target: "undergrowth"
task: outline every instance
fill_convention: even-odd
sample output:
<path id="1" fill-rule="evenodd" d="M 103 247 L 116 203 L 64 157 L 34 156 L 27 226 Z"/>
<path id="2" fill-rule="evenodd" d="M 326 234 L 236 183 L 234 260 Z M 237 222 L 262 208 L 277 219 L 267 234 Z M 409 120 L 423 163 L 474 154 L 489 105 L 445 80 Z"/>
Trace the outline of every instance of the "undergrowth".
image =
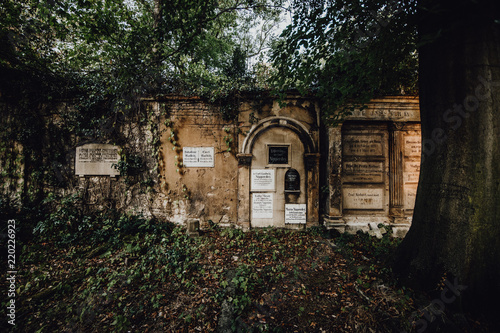
<path id="1" fill-rule="evenodd" d="M 321 228 L 299 231 L 268 228 L 246 232 L 232 228 L 221 229 L 214 223 L 197 238 L 190 238 L 182 227 L 168 222 L 131 214 L 125 215 L 109 210 L 88 214 L 79 203 L 78 197 L 68 197 L 61 201 L 45 202 L 53 208 L 39 220 L 33 231 L 35 237 L 22 244 L 17 285 L 16 331 L 44 332 L 65 331 L 77 332 L 176 331 L 200 331 L 281 332 L 296 331 L 319 332 L 381 332 L 412 329 L 412 322 L 408 318 L 418 318 L 412 292 L 396 286 L 386 260 L 399 241 L 390 236 L 390 231 L 380 240 L 361 233 L 354 235 L 340 234 Z"/>

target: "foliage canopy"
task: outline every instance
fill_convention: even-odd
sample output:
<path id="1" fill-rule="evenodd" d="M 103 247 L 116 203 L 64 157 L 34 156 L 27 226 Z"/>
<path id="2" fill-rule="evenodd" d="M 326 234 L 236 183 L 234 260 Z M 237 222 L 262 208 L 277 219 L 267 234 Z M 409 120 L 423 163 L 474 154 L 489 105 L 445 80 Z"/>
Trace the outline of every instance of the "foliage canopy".
<path id="1" fill-rule="evenodd" d="M 304 2 L 295 0 L 293 4 L 294 13 L 292 22 L 283 32 L 279 41 L 274 44 L 272 59 L 275 68 L 274 85 L 278 90 L 297 89 L 303 93 L 311 91 L 324 100 L 327 106 L 327 115 L 331 117 L 338 107 L 354 101 L 362 104 L 377 95 L 390 94 L 416 94 L 417 69 L 416 32 L 413 20 L 416 10 L 416 1 L 371 0 L 337 1 L 316 0 Z M 335 115 L 334 119 L 339 119 L 343 112 Z"/>
<path id="2" fill-rule="evenodd" d="M 240 86 L 247 77 L 230 71 L 238 57 L 244 60 L 247 54 L 255 53 L 262 41 L 250 40 L 250 29 L 264 22 L 278 22 L 281 1 L 260 0 L 256 1 L 242 0 L 207 1 L 203 0 L 27 0 L 18 1 L 7 0 L 0 7 L 0 40 L 2 48 L 0 59 L 1 70 L 4 78 L 2 87 L 4 91 L 20 73 L 36 77 L 43 76 L 38 83 L 55 81 L 67 88 L 65 92 L 86 91 L 86 98 L 100 99 L 111 96 L 126 98 L 181 90 L 202 94 L 215 90 L 215 86 L 234 86 L 235 80 Z"/>

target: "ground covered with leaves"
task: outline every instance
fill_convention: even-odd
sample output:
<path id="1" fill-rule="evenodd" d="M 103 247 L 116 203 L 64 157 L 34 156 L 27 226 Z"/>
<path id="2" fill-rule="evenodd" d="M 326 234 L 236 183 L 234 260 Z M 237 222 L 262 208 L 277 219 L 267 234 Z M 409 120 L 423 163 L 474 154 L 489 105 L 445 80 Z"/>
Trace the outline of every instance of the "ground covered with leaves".
<path id="1" fill-rule="evenodd" d="M 446 312 L 432 309 L 430 298 L 395 284 L 389 264 L 390 257 L 399 241 L 388 233 L 380 240 L 365 234 L 341 235 L 319 228 L 302 231 L 263 229 L 246 232 L 236 229 L 221 229 L 214 225 L 203 231 L 199 237 L 188 237 L 183 228 L 167 222 L 149 220 L 134 215 L 83 221 L 81 225 L 40 223 L 35 230 L 37 237 L 23 245 L 17 283 L 16 331 L 23 332 L 212 332 L 422 332 L 439 322 L 448 321 L 448 326 L 467 331 L 488 331 L 486 327 L 463 316 L 457 321 L 446 317 Z M 2 291 L 7 288 L 2 280 Z M 1 327 L 10 327 L 5 321 Z"/>

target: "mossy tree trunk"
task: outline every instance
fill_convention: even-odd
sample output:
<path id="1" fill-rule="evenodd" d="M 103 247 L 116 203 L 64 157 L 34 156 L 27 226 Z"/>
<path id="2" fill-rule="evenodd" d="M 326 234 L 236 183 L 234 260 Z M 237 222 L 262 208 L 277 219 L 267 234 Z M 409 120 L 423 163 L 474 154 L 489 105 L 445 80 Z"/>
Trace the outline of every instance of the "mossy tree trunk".
<path id="1" fill-rule="evenodd" d="M 431 290 L 444 275 L 453 283 L 467 287 L 454 305 L 462 306 L 464 310 L 498 311 L 500 302 L 500 8 L 498 0 L 477 1 L 465 0 L 422 0 L 419 7 L 420 12 L 419 33 L 423 43 L 419 50 L 420 62 L 419 76 L 422 129 L 422 161 L 420 178 L 412 227 L 398 250 L 395 270 L 405 279 L 419 288 Z"/>

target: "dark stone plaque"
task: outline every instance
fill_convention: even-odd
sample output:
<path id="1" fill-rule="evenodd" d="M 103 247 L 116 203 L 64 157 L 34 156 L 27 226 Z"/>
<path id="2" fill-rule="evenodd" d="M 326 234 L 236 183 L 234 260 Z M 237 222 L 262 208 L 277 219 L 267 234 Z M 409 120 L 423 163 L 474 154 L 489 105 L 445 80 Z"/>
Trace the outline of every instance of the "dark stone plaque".
<path id="1" fill-rule="evenodd" d="M 285 192 L 294 191 L 292 192 L 300 191 L 300 176 L 297 170 L 293 169 L 289 169 L 285 174 L 285 187 L 284 185 Z"/>
<path id="2" fill-rule="evenodd" d="M 288 146 L 270 146 L 269 149 L 269 164 L 288 164 Z"/>

